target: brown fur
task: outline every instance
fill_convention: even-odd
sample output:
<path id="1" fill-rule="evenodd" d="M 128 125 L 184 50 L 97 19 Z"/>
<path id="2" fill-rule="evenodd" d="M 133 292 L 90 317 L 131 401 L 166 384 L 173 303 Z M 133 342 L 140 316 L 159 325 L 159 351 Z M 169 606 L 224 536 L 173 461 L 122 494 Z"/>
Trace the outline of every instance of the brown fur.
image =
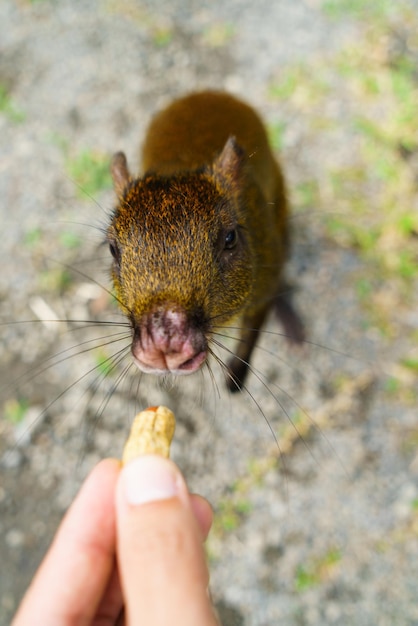
<path id="1" fill-rule="evenodd" d="M 259 117 L 249 106 L 229 95 L 217 92 L 201 92 L 175 101 L 153 119 L 146 135 L 142 156 L 144 176 L 134 179 L 130 174 L 123 153 L 115 155 L 112 165 L 112 174 L 119 201 L 108 230 L 108 236 L 115 258 L 112 273 L 118 299 L 135 328 L 143 323 L 144 317 L 157 307 L 174 305 L 184 311 L 207 338 L 219 326 L 239 317 L 243 328 L 235 357 L 230 361 L 231 376 L 227 385 L 233 390 L 241 386 L 258 332 L 270 307 L 274 304 L 293 340 L 301 341 L 303 337 L 302 325 L 284 295 L 282 272 L 288 251 L 287 206 L 283 177 L 270 149 L 264 127 Z M 238 233 L 237 244 L 229 248 L 224 240 L 235 229 Z"/>

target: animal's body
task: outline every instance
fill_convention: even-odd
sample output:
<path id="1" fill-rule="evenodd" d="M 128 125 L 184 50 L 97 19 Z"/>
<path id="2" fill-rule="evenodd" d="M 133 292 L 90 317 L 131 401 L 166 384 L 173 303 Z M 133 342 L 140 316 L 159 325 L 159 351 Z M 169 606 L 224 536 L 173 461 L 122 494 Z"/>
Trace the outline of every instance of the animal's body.
<path id="1" fill-rule="evenodd" d="M 227 383 L 231 390 L 239 389 L 244 381 L 250 357 L 260 328 L 270 308 L 275 308 L 291 341 L 303 341 L 303 327 L 290 302 L 284 280 L 283 271 L 288 252 L 288 209 L 283 176 L 271 150 L 263 123 L 251 107 L 228 94 L 208 91 L 189 95 L 174 102 L 155 116 L 148 129 L 142 151 L 142 176 L 131 177 L 124 153 L 117 153 L 112 160 L 112 174 L 118 199 L 108 230 L 108 239 L 113 258 L 112 276 L 118 300 L 131 322 L 133 329 L 132 353 L 136 363 L 144 372 L 188 374 L 202 366 L 211 350 L 211 341 L 224 326 L 232 323 L 241 327 L 235 355 L 228 360 Z"/>

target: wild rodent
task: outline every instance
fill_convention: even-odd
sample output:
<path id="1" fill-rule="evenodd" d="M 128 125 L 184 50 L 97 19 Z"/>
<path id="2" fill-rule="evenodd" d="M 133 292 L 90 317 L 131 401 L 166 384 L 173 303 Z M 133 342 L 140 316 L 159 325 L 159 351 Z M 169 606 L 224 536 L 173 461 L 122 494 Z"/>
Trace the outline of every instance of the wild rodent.
<path id="1" fill-rule="evenodd" d="M 118 301 L 131 322 L 133 330 L 132 352 L 135 362 L 141 370 L 158 374 L 186 374 L 198 370 L 212 351 L 211 344 L 226 325 L 239 324 L 241 329 L 236 352 L 224 367 L 228 387 L 234 392 L 243 385 L 259 330 L 272 306 L 282 321 L 286 337 L 293 342 L 303 342 L 303 326 L 291 304 L 282 273 L 288 252 L 288 211 L 283 177 L 271 151 L 263 124 L 252 108 L 226 93 L 206 91 L 192 94 L 175 101 L 154 117 L 147 131 L 142 153 L 143 176 L 137 178 L 131 177 L 125 155 L 120 152 L 114 155 L 111 167 L 118 204 L 113 213 L 107 235 L 113 259 L 112 276 Z"/>

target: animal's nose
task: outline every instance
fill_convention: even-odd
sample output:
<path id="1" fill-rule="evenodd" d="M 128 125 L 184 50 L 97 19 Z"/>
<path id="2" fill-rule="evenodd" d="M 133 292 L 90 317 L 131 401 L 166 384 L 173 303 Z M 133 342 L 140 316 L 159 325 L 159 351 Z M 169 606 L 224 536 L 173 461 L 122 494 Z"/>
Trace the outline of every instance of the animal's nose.
<path id="1" fill-rule="evenodd" d="M 178 374 L 192 373 L 201 367 L 207 356 L 207 342 L 203 332 L 192 324 L 188 315 L 182 308 L 174 306 L 168 306 L 157 308 L 143 318 L 140 325 L 135 330 L 132 348 L 134 360 L 138 367 L 145 372 L 160 373 L 172 372 Z"/>

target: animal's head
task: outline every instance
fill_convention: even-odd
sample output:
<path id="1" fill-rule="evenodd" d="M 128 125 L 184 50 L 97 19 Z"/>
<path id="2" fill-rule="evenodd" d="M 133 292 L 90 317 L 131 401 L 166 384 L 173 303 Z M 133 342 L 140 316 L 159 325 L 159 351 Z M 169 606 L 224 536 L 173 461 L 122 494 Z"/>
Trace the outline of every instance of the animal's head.
<path id="1" fill-rule="evenodd" d="M 223 151 L 211 166 L 196 172 L 167 177 L 151 174 L 134 180 L 130 175 L 125 156 L 121 153 L 115 154 L 112 164 L 112 174 L 119 202 L 113 214 L 107 236 L 113 258 L 112 275 L 117 298 L 132 324 L 134 334 L 132 348 L 135 361 L 142 370 L 157 373 L 189 373 L 199 368 L 206 359 L 209 339 L 212 329 L 238 314 L 244 307 L 251 293 L 253 281 L 251 239 L 247 230 L 245 214 L 241 207 L 242 167 L 243 153 L 233 139 L 229 139 Z"/>

